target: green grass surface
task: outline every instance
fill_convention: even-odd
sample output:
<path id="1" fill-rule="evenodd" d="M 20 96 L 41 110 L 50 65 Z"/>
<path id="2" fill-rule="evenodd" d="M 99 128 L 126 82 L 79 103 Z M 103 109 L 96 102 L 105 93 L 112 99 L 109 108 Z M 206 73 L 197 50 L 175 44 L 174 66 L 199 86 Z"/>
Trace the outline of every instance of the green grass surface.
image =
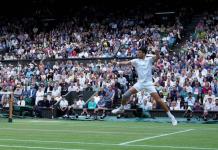
<path id="1" fill-rule="evenodd" d="M 93 121 L 77 121 L 55 120 L 22 119 L 14 119 L 12 123 L 8 123 L 6 119 L 0 118 L 0 150 L 25 150 L 29 149 L 48 150 L 74 150 L 78 149 L 81 150 L 174 150 L 184 149 L 189 150 L 218 150 L 218 124 L 180 124 L 175 127 L 168 123 L 131 122 Z"/>

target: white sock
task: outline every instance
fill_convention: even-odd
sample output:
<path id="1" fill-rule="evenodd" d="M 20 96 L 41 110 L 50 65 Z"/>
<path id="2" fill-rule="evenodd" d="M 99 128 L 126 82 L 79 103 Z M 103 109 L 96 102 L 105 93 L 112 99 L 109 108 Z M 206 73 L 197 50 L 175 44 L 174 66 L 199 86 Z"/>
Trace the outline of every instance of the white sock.
<path id="1" fill-rule="evenodd" d="M 167 113 L 168 117 L 172 119 L 175 118 L 171 113 L 169 110 Z"/>

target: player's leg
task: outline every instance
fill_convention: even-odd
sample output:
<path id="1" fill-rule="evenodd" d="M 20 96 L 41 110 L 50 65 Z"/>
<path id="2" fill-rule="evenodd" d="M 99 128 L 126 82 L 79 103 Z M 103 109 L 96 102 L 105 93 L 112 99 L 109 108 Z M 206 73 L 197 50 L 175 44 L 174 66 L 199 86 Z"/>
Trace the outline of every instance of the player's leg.
<path id="1" fill-rule="evenodd" d="M 122 95 L 121 104 L 121 106 L 119 108 L 112 110 L 113 115 L 114 114 L 123 113 L 124 111 L 124 104 L 125 106 L 128 100 L 129 100 L 130 96 L 137 93 L 138 92 L 134 86 L 132 87 Z"/>
<path id="2" fill-rule="evenodd" d="M 174 126 L 177 125 L 177 121 L 173 115 L 171 113 L 167 106 L 161 99 L 157 92 L 152 92 L 151 95 L 156 102 L 160 104 L 163 109 L 167 114 L 170 119 L 171 119 L 172 123 Z"/>
<path id="3" fill-rule="evenodd" d="M 173 115 L 172 115 L 167 106 L 161 99 L 154 86 L 153 83 L 145 83 L 144 85 L 146 90 L 147 90 L 155 101 L 160 104 L 163 109 L 167 114 L 168 116 L 171 120 L 173 125 L 177 125 L 177 121 Z"/>
<path id="4" fill-rule="evenodd" d="M 158 94 L 159 93 L 151 93 L 152 98 L 158 103 L 159 103 L 165 112 L 168 112 L 169 110 L 166 104 L 163 102 Z"/>

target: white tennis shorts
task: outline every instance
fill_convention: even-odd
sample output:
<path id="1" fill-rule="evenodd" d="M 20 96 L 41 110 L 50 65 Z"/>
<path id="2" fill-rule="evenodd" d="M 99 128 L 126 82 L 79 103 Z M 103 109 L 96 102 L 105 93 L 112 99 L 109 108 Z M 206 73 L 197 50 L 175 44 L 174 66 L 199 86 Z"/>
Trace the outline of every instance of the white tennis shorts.
<path id="1" fill-rule="evenodd" d="M 153 93 L 157 93 L 156 89 L 155 88 L 155 87 L 152 82 L 138 82 L 133 85 L 133 86 L 138 92 L 144 90 L 150 94 Z"/>

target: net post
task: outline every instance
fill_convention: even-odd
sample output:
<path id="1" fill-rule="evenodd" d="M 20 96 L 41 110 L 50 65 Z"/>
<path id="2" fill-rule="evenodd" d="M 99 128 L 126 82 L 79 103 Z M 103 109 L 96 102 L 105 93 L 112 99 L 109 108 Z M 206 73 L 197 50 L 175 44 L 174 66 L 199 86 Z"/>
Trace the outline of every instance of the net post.
<path id="1" fill-rule="evenodd" d="M 12 123 L 13 119 L 12 120 L 13 112 L 13 100 L 14 102 L 13 97 L 13 93 L 12 91 L 11 96 L 9 102 L 9 115 L 8 122 L 11 123 Z"/>

